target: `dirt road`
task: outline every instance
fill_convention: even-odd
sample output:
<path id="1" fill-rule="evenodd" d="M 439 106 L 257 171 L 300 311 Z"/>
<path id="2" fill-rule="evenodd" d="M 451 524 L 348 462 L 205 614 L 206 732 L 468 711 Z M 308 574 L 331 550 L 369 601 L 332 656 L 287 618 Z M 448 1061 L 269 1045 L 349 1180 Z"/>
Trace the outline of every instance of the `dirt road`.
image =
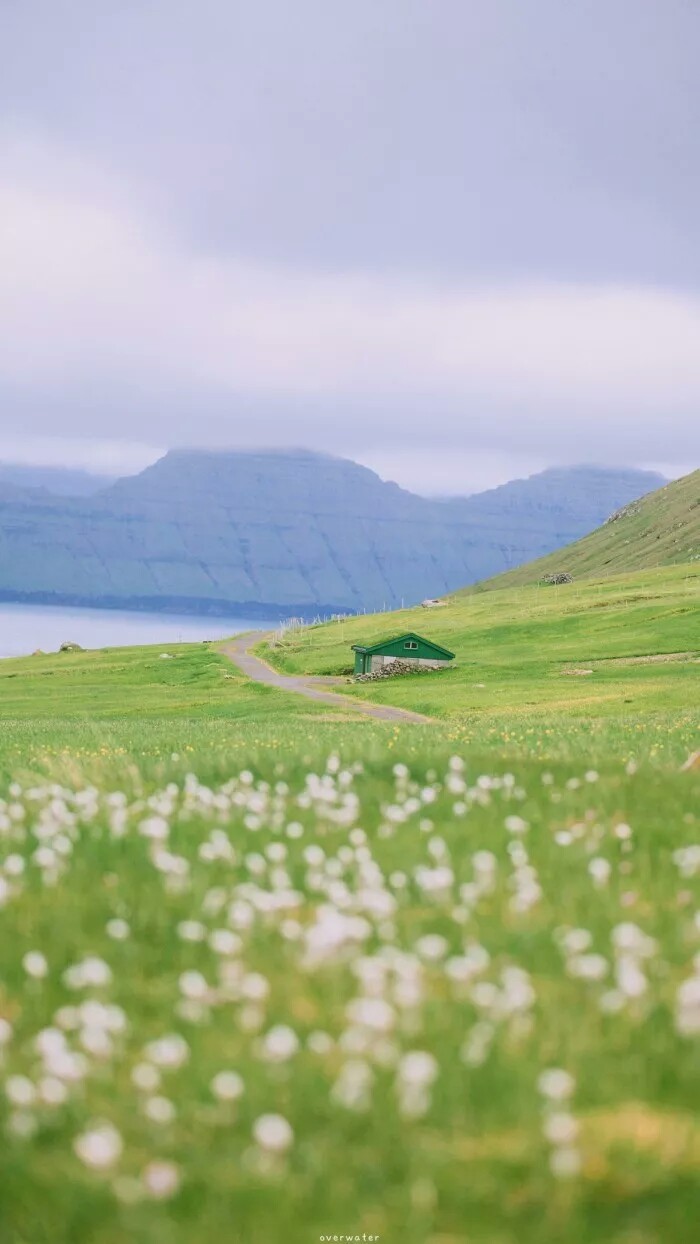
<path id="1" fill-rule="evenodd" d="M 252 652 L 252 648 L 259 644 L 264 637 L 265 632 L 253 632 L 238 637 L 221 645 L 220 649 L 245 675 L 253 680 L 287 691 L 296 693 L 318 702 L 369 716 L 378 720 L 430 724 L 432 719 L 417 713 L 392 706 L 369 703 L 325 689 L 329 685 L 337 685 L 340 680 L 300 675 L 284 675 L 273 669 Z"/>

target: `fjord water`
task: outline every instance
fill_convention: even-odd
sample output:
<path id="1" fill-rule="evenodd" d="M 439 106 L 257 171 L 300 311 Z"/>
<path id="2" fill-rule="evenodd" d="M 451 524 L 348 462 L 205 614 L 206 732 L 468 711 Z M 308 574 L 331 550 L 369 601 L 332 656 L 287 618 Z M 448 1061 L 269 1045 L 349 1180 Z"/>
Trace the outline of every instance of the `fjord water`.
<path id="1" fill-rule="evenodd" d="M 163 644 L 221 638 L 250 629 L 266 629 L 274 626 L 275 622 L 227 617 L 206 618 L 193 616 L 3 603 L 0 607 L 0 657 L 27 655 L 38 649 L 48 652 L 57 650 L 63 641 L 76 642 L 86 649 L 146 644 Z"/>

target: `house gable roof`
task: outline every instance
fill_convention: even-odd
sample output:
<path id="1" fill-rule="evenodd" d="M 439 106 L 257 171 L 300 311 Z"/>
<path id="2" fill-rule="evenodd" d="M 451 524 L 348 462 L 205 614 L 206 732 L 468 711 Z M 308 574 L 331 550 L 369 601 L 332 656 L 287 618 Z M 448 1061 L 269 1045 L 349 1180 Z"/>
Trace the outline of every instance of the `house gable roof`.
<path id="1" fill-rule="evenodd" d="M 455 654 L 449 650 L 433 641 L 414 632 L 409 632 L 396 635 L 387 636 L 371 645 L 352 645 L 352 651 L 368 654 L 378 653 L 388 645 L 409 640 L 418 641 L 447 659 L 454 659 Z"/>

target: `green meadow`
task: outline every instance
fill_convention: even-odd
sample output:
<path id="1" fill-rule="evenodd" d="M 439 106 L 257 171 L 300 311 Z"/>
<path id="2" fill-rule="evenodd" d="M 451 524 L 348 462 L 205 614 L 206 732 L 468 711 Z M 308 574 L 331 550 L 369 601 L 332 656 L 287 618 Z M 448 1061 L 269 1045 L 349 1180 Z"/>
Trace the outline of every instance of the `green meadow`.
<path id="1" fill-rule="evenodd" d="M 556 587 L 533 587 L 454 595 L 445 607 L 429 610 L 419 608 L 368 618 L 360 617 L 292 632 L 259 650 L 270 663 L 286 673 L 343 674 L 350 670 L 351 643 L 372 643 L 384 636 L 413 630 L 442 643 L 457 654 L 454 664 L 439 673 L 347 686 L 348 695 L 413 709 L 440 720 L 454 738 L 479 746 L 484 740 L 496 744 L 503 754 L 570 754 L 618 755 L 639 749 L 679 756 L 697 734 L 697 708 L 700 698 L 700 566 L 669 567 Z"/>
<path id="2" fill-rule="evenodd" d="M 692 1244 L 700 1211 L 700 1059 L 700 772 L 685 761 L 698 745 L 698 568 L 692 564 L 572 585 L 457 594 L 446 608 L 358 618 L 289 633 L 264 656 L 284 671 L 342 675 L 352 665 L 350 644 L 409 629 L 435 637 L 457 653 L 453 670 L 342 688 L 349 704 L 338 710 L 247 681 L 212 644 L 47 655 L 0 661 L 0 1240 L 13 1244 L 194 1244 L 217 1240 L 305 1243 L 325 1236 L 435 1244 Z M 435 719 L 425 726 L 380 723 L 354 714 L 357 698 L 413 708 Z"/>

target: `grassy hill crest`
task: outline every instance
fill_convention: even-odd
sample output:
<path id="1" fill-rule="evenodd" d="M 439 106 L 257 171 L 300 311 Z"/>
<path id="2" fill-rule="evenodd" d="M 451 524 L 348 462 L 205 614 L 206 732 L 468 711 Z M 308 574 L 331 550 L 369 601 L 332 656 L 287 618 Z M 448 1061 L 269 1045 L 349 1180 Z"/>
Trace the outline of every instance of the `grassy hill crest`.
<path id="1" fill-rule="evenodd" d="M 568 572 L 577 579 L 613 575 L 700 560 L 700 469 L 623 506 L 596 530 L 572 544 L 465 590 L 470 592 L 531 585 L 541 581 L 545 575 Z"/>

